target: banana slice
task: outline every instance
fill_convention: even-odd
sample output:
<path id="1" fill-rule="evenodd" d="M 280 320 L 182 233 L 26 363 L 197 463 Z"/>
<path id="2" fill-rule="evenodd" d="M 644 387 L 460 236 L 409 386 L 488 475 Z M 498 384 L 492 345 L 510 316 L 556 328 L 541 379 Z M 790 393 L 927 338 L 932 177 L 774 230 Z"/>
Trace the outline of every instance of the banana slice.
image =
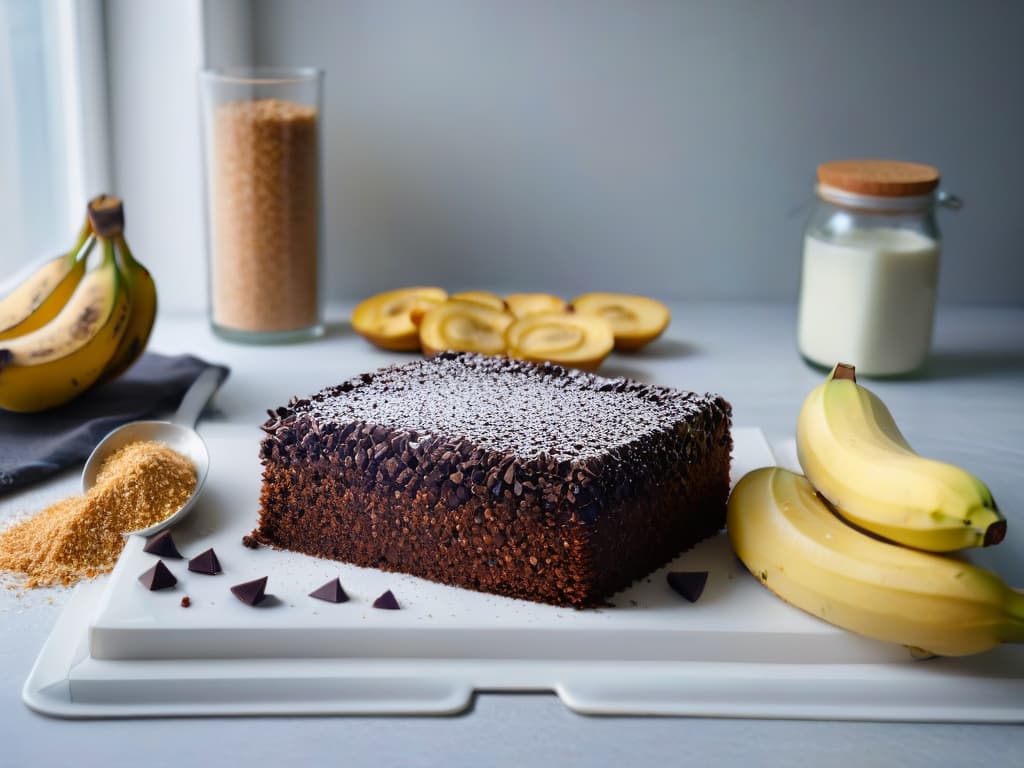
<path id="1" fill-rule="evenodd" d="M 508 329 L 506 333 L 510 356 L 537 362 L 550 362 L 592 371 L 597 369 L 613 348 L 615 341 L 610 324 L 597 315 L 556 312 L 529 316 L 515 321 Z"/>
<path id="2" fill-rule="evenodd" d="M 660 336 L 670 322 L 670 313 L 667 307 L 659 301 L 643 296 L 624 294 L 595 292 L 582 295 L 572 302 L 573 309 L 578 313 L 602 316 L 611 325 L 615 339 L 615 348 L 621 350 L 637 350 Z"/>
<path id="3" fill-rule="evenodd" d="M 431 356 L 445 350 L 472 352 L 495 355 L 503 354 L 506 348 L 505 331 L 514 319 L 510 314 L 468 301 L 449 299 L 430 310 L 423 316 L 419 331 L 420 344 L 425 355 Z"/>
<path id="4" fill-rule="evenodd" d="M 501 312 L 506 312 L 508 308 L 503 299 L 496 294 L 484 291 L 465 291 L 449 295 L 447 299 L 471 303 Z M 437 304 L 422 304 L 412 309 L 411 318 L 414 324 L 419 327 L 426 312 L 433 308 Z"/>
<path id="5" fill-rule="evenodd" d="M 410 287 L 377 294 L 360 303 L 353 312 L 351 319 L 354 330 L 377 346 L 391 351 L 417 351 L 420 347 L 418 327 L 413 318 L 414 314 L 421 317 L 426 310 L 446 300 L 447 294 L 444 289 L 436 287 Z"/>
<path id="6" fill-rule="evenodd" d="M 504 300 L 496 294 L 487 291 L 473 290 L 452 294 L 449 298 L 481 305 L 500 312 L 506 311 L 507 307 Z"/>
<path id="7" fill-rule="evenodd" d="M 505 296 L 505 302 L 512 314 L 518 319 L 538 314 L 567 312 L 569 308 L 568 304 L 560 297 L 544 293 L 516 293 Z"/>

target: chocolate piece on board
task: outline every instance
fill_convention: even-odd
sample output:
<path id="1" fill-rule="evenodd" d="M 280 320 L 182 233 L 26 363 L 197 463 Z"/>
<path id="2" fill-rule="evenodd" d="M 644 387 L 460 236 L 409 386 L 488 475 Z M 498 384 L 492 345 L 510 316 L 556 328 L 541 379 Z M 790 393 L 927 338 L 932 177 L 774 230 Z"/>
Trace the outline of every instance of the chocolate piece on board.
<path id="1" fill-rule="evenodd" d="M 230 588 L 231 592 L 241 601 L 247 605 L 254 606 L 263 600 L 265 596 L 265 590 L 267 582 L 267 577 L 262 577 L 255 580 L 235 585 Z"/>
<path id="2" fill-rule="evenodd" d="M 672 589 L 692 603 L 697 602 L 704 590 L 708 576 L 708 571 L 683 572 L 677 571 L 667 573 L 667 582 Z"/>
<path id="3" fill-rule="evenodd" d="M 139 577 L 139 581 L 150 591 L 154 591 L 173 587 L 177 583 L 177 579 L 160 559 L 156 564 Z"/>
<path id="4" fill-rule="evenodd" d="M 220 574 L 223 571 L 214 550 L 211 548 L 201 553 L 189 561 L 188 566 L 188 571 L 210 575 Z"/>
<path id="5" fill-rule="evenodd" d="M 335 578 L 309 594 L 311 597 L 333 603 L 341 603 L 346 602 L 350 599 L 340 584 L 340 579 Z"/>
<path id="6" fill-rule="evenodd" d="M 165 530 L 148 539 L 144 547 L 144 552 L 167 558 L 178 559 L 183 559 L 175 544 L 170 530 Z"/>

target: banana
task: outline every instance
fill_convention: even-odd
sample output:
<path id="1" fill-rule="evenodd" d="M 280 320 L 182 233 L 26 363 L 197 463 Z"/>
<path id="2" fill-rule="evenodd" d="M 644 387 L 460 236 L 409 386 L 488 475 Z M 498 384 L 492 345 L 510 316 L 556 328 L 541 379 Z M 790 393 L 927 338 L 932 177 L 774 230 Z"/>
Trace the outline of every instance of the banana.
<path id="1" fill-rule="evenodd" d="M 123 233 L 124 225 L 123 205 L 120 199 L 103 195 L 89 202 L 89 214 L 92 227 L 102 243 L 111 242 L 118 268 L 125 281 L 130 300 L 130 308 L 126 331 L 100 378 L 100 383 L 115 379 L 127 370 L 141 355 L 147 344 L 155 319 L 157 308 L 157 296 L 155 283 L 149 271 L 135 259 L 128 246 Z"/>
<path id="2" fill-rule="evenodd" d="M 101 264 L 87 272 L 62 310 L 53 320 L 37 330 L 0 344 L 0 408 L 21 412 L 41 411 L 67 402 L 86 390 L 100 377 L 125 333 L 129 310 L 129 297 L 117 268 L 112 242 L 106 241 Z"/>
<path id="3" fill-rule="evenodd" d="M 55 317 L 65 305 L 85 273 L 87 258 L 79 258 L 91 235 L 90 223 L 86 221 L 73 248 L 67 253 L 47 260 L 37 267 L 7 295 L 0 299 L 0 340 L 12 338 L 31 332 L 43 326 Z"/>
<path id="4" fill-rule="evenodd" d="M 102 375 L 100 382 L 113 381 L 135 363 L 145 349 L 155 321 L 157 306 L 157 296 L 155 283 L 149 271 L 133 257 L 122 235 L 118 235 L 114 241 L 118 263 L 131 295 L 131 306 L 126 333 Z"/>
<path id="5" fill-rule="evenodd" d="M 923 550 L 946 552 L 969 547 L 997 544 L 1005 537 L 1006 524 L 985 484 L 960 467 L 919 456 L 904 438 L 887 407 L 878 397 L 855 381 L 852 367 L 839 364 L 825 382 L 814 389 L 802 405 L 797 424 L 797 447 L 800 464 L 809 481 L 847 520 L 886 539 Z"/>
<path id="6" fill-rule="evenodd" d="M 832 624 L 869 637 L 905 645 L 918 654 L 955 656 L 979 653 L 1005 642 L 1024 642 L 1024 593 L 1011 589 L 997 575 L 957 559 L 898 546 L 859 532 L 834 514 L 804 477 L 774 466 L 746 474 L 734 489 L 727 507 L 727 529 L 734 551 L 751 573 L 783 600 Z"/>

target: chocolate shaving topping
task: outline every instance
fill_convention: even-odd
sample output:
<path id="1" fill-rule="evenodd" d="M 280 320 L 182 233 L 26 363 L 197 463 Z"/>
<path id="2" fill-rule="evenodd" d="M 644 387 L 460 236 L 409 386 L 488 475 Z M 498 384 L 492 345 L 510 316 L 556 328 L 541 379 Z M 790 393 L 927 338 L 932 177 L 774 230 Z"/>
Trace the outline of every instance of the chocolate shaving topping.
<path id="1" fill-rule="evenodd" d="M 211 548 L 190 559 L 188 565 L 188 570 L 193 572 L 210 575 L 220 574 L 223 571 L 214 550 Z"/>
<path id="2" fill-rule="evenodd" d="M 176 547 L 170 530 L 165 530 L 148 539 L 144 547 L 144 552 L 156 555 L 160 557 L 165 557 L 175 559 L 182 559 L 183 557 Z"/>
<path id="3" fill-rule="evenodd" d="M 150 591 L 154 591 L 173 587 L 177 583 L 177 579 L 160 559 L 156 564 L 139 577 L 139 581 Z"/>
<path id="4" fill-rule="evenodd" d="M 601 455 L 607 448 L 630 445 L 642 434 L 659 431 L 663 424 L 694 417 L 716 399 L 712 396 L 678 391 L 626 379 L 605 379 L 581 371 L 472 354 L 441 354 L 429 359 L 382 369 L 372 374 L 365 374 L 289 404 L 289 426 L 300 420 L 321 445 L 329 425 L 340 431 L 345 424 L 360 422 L 358 467 L 361 471 L 375 457 L 403 452 L 408 443 L 390 443 L 390 434 L 403 430 L 408 440 L 418 442 L 413 434 L 425 436 L 415 447 L 428 453 L 427 439 L 445 432 L 460 439 L 450 443 L 439 464 L 445 476 L 458 469 L 460 444 L 470 444 L 525 460 L 544 454 L 572 461 Z M 262 428 L 280 447 L 294 443 L 295 436 L 274 411 Z M 513 490 L 522 464 L 517 462 L 501 466 L 498 478 Z M 393 397 L 411 380 L 416 381 L 417 397 Z M 529 421 L 520 417 L 530 412 Z M 381 453 L 379 445 L 389 446 Z"/>
<path id="5" fill-rule="evenodd" d="M 397 600 L 391 590 L 387 590 L 374 601 L 373 606 L 375 608 L 389 610 L 399 610 L 400 606 Z"/>
<path id="6" fill-rule="evenodd" d="M 230 588 L 231 592 L 241 601 L 247 605 L 254 606 L 263 600 L 265 596 L 265 590 L 267 582 L 267 577 L 262 577 L 255 580 L 235 585 Z"/>
<path id="7" fill-rule="evenodd" d="M 333 603 L 341 603 L 346 602 L 350 599 L 342 587 L 338 578 L 334 578 L 315 590 L 308 595 L 311 597 Z"/>
<path id="8" fill-rule="evenodd" d="M 671 588 L 691 603 L 695 603 L 700 597 L 704 590 L 708 576 L 708 571 L 697 571 L 685 572 L 677 571 L 667 573 L 667 582 Z"/>

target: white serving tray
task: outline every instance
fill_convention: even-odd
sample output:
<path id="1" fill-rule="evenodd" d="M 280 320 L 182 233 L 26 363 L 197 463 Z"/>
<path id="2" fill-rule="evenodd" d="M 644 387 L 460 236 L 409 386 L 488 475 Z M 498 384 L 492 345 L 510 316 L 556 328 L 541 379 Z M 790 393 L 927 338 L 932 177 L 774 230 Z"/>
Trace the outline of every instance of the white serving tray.
<path id="1" fill-rule="evenodd" d="M 111 578 L 79 585 L 45 645 L 24 688 L 25 703 L 40 712 L 65 717 L 275 714 L 445 714 L 465 710 L 476 691 L 554 691 L 571 709 L 584 713 L 986 722 L 1024 722 L 1024 648 L 1007 647 L 966 659 L 913 660 L 904 649 L 846 633 L 784 604 L 751 578 L 731 553 L 724 534 L 701 545 L 613 599 L 614 607 L 581 612 L 455 589 L 414 578 L 267 549 L 244 549 L 240 538 L 255 526 L 259 487 L 258 432 L 236 430 L 207 434 L 214 468 L 195 513 L 173 533 L 186 559 L 213 546 L 226 572 L 214 577 L 187 572 L 184 561 L 165 560 L 179 580 L 175 589 L 149 593 L 136 579 L 157 560 L 142 551 L 143 539 L 131 538 Z M 775 461 L 760 430 L 736 429 L 733 477 Z M 708 585 L 699 602 L 689 605 L 664 582 L 667 570 L 708 570 Z M 266 575 L 272 600 L 252 609 L 229 592 L 231 585 Z M 307 593 L 337 575 L 353 600 L 337 605 L 311 599 Z M 399 612 L 372 609 L 372 600 L 390 588 L 403 606 Z M 789 447 L 783 447 L 782 464 L 792 464 Z M 181 597 L 187 594 L 193 605 L 181 608 Z"/>

